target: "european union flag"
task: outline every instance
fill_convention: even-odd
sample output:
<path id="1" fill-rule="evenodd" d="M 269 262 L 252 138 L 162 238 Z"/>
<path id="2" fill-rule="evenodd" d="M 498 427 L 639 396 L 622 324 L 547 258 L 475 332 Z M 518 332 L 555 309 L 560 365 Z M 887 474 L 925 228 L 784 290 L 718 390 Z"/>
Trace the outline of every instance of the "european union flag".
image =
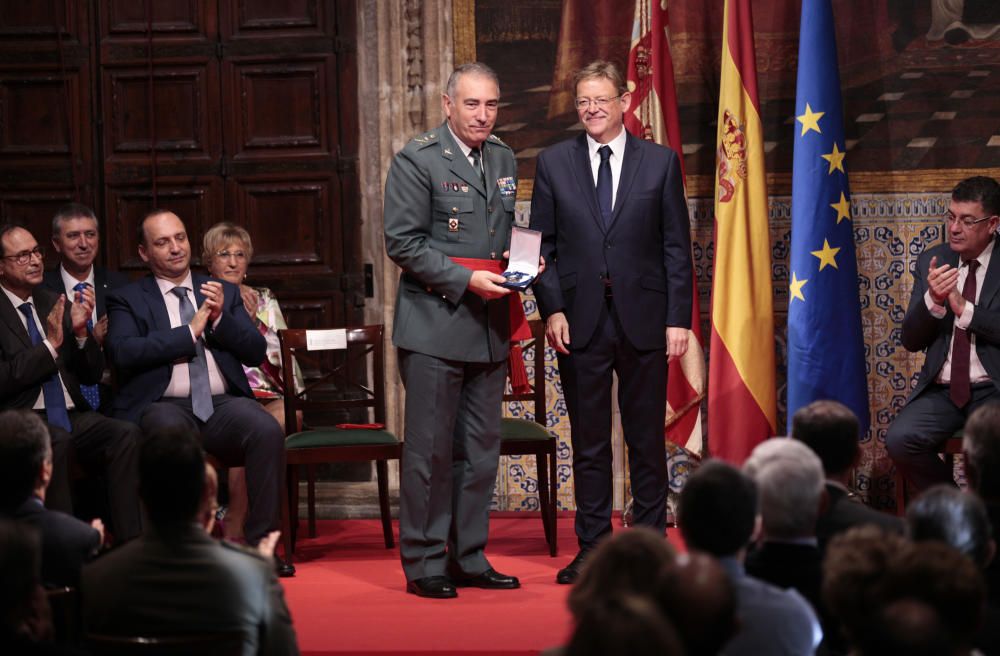
<path id="1" fill-rule="evenodd" d="M 790 287 L 788 321 L 788 372 L 787 395 L 789 433 L 793 412 L 815 400 L 830 399 L 842 402 L 856 412 L 863 432 L 869 427 L 869 406 L 850 195 L 845 164 L 845 143 L 833 16 L 830 0 L 803 0 L 801 20 L 794 143 Z"/>

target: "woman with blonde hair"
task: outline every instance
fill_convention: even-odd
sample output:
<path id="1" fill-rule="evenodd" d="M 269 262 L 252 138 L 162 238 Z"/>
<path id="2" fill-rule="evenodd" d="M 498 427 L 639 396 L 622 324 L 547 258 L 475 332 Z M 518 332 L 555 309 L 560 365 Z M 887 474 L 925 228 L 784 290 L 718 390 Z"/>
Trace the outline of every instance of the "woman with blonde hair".
<path id="1" fill-rule="evenodd" d="M 245 308 L 268 344 L 264 361 L 255 367 L 244 367 L 250 387 L 265 409 L 274 416 L 284 429 L 285 423 L 282 375 L 278 331 L 287 327 L 278 302 L 272 291 L 265 287 L 253 287 L 246 284 L 247 270 L 253 254 L 252 240 L 245 229 L 230 222 L 221 222 L 212 226 L 204 235 L 202 261 L 211 276 L 238 285 Z M 243 468 L 232 468 L 228 478 L 230 502 L 223 522 L 225 538 L 242 538 L 247 506 L 245 475 Z M 294 373 L 295 386 L 298 392 L 302 387 L 301 373 L 296 365 Z"/>

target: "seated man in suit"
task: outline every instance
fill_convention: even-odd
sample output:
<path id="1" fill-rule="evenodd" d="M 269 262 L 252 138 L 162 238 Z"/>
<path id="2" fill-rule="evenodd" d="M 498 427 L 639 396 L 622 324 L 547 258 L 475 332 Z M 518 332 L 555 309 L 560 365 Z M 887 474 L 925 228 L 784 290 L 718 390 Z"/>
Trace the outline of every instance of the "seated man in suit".
<path id="1" fill-rule="evenodd" d="M 163 636 L 237 631 L 243 635 L 243 656 L 298 654 L 296 637 L 282 591 L 269 562 L 248 548 L 212 539 L 205 530 L 214 519 L 216 486 L 209 483 L 204 455 L 195 429 L 176 427 L 154 430 L 140 448 L 139 492 L 151 526 L 141 538 L 96 560 L 84 568 L 81 587 L 85 630 L 89 633 Z"/>
<path id="2" fill-rule="evenodd" d="M 791 437 L 805 443 L 821 460 L 826 478 L 825 485 L 827 502 L 818 519 L 816 527 L 816 536 L 822 553 L 829 539 L 853 526 L 865 524 L 876 524 L 889 531 L 902 532 L 903 522 L 897 517 L 871 508 L 858 499 L 848 487 L 852 470 L 860 458 L 859 435 L 859 425 L 856 415 L 846 406 L 833 400 L 817 400 L 799 409 L 793 416 Z"/>
<path id="3" fill-rule="evenodd" d="M 60 259 L 60 266 L 44 273 L 44 286 L 58 293 L 65 293 L 68 299 L 86 287 L 94 289 L 95 305 L 88 325 L 99 345 L 103 345 L 107 330 L 106 296 L 109 291 L 129 283 L 129 278 L 125 274 L 95 265 L 99 245 L 98 222 L 92 209 L 80 204 L 72 203 L 58 209 L 52 220 L 52 244 Z M 106 414 L 110 407 L 110 386 L 105 384 L 81 386 L 81 392 L 91 406 Z"/>
<path id="4" fill-rule="evenodd" d="M 978 176 L 961 181 L 954 189 L 946 217 L 948 242 L 931 247 L 921 254 L 913 271 L 914 286 L 902 327 L 902 344 L 909 352 L 926 351 L 926 357 L 915 388 L 887 431 L 886 448 L 895 465 L 917 493 L 937 483 L 954 484 L 952 471 L 937 453 L 943 443 L 960 429 L 973 411 L 988 401 L 1000 399 L 1000 258 L 992 259 L 1000 217 L 1000 184 L 988 177 Z"/>
<path id="5" fill-rule="evenodd" d="M 249 500 L 246 536 L 252 545 L 279 527 L 281 486 L 284 463 L 284 433 L 278 422 L 255 401 L 242 365 L 256 366 L 265 358 L 266 342 L 245 311 L 238 286 L 190 272 L 191 249 L 183 221 L 170 211 L 152 210 L 138 225 L 139 256 L 150 266 L 152 275 L 112 292 L 107 299 L 110 322 L 106 347 L 119 376 L 120 387 L 111 407 L 114 416 L 138 423 L 147 434 L 154 428 L 174 426 L 200 432 L 206 450 L 227 466 L 245 466 Z M 279 563 L 285 576 L 293 574 L 291 567 Z"/>
<path id="6" fill-rule="evenodd" d="M 52 475 L 52 454 L 48 430 L 39 415 L 27 410 L 0 411 L 0 425 L 5 428 L 0 434 L 0 514 L 36 528 L 41 538 L 42 554 L 41 576 L 43 584 L 50 586 L 78 586 L 81 567 L 97 553 L 103 538 L 103 523 L 97 518 L 89 525 L 65 513 L 46 509 L 44 505 L 46 491 Z"/>
<path id="7" fill-rule="evenodd" d="M 0 228 L 2 255 L 0 262 L 0 392 L 0 410 L 20 408 L 34 410 L 45 417 L 51 437 L 53 454 L 53 474 L 47 497 L 47 507 L 71 513 L 72 505 L 69 481 L 71 442 L 74 461 L 86 467 L 100 466 L 106 470 L 113 532 L 119 541 L 137 536 L 141 529 L 139 506 L 135 498 L 136 478 L 136 448 L 140 433 L 136 425 L 110 419 L 94 412 L 80 392 L 80 383 L 97 383 L 105 366 L 101 350 L 87 326 L 94 302 L 93 290 L 78 291 L 72 299 L 43 288 L 43 252 L 28 229 L 5 223 Z"/>

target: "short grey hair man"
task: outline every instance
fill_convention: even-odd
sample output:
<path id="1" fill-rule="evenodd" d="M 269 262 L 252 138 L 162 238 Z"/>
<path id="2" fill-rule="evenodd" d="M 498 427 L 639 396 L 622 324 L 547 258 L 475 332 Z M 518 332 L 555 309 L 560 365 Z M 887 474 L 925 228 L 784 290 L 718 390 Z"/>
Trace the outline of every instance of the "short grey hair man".
<path id="1" fill-rule="evenodd" d="M 756 447 L 744 465 L 744 470 L 758 485 L 764 536 L 768 539 L 787 540 L 813 536 L 824 486 L 825 477 L 822 463 L 816 454 L 806 445 L 799 441 L 785 438 L 776 438 L 765 441 Z"/>

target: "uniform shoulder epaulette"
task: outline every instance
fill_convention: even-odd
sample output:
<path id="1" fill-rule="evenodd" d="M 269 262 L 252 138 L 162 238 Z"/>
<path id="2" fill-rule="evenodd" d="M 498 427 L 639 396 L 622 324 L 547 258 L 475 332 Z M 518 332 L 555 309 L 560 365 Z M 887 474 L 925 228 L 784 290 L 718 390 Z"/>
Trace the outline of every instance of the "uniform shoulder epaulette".
<path id="1" fill-rule="evenodd" d="M 410 142 L 410 145 L 414 146 L 418 149 L 437 143 L 439 138 L 438 131 L 432 130 L 413 137 Z"/>
<path id="2" fill-rule="evenodd" d="M 511 147 L 494 134 L 491 133 L 487 140 L 492 143 L 499 145 L 512 150 Z"/>

